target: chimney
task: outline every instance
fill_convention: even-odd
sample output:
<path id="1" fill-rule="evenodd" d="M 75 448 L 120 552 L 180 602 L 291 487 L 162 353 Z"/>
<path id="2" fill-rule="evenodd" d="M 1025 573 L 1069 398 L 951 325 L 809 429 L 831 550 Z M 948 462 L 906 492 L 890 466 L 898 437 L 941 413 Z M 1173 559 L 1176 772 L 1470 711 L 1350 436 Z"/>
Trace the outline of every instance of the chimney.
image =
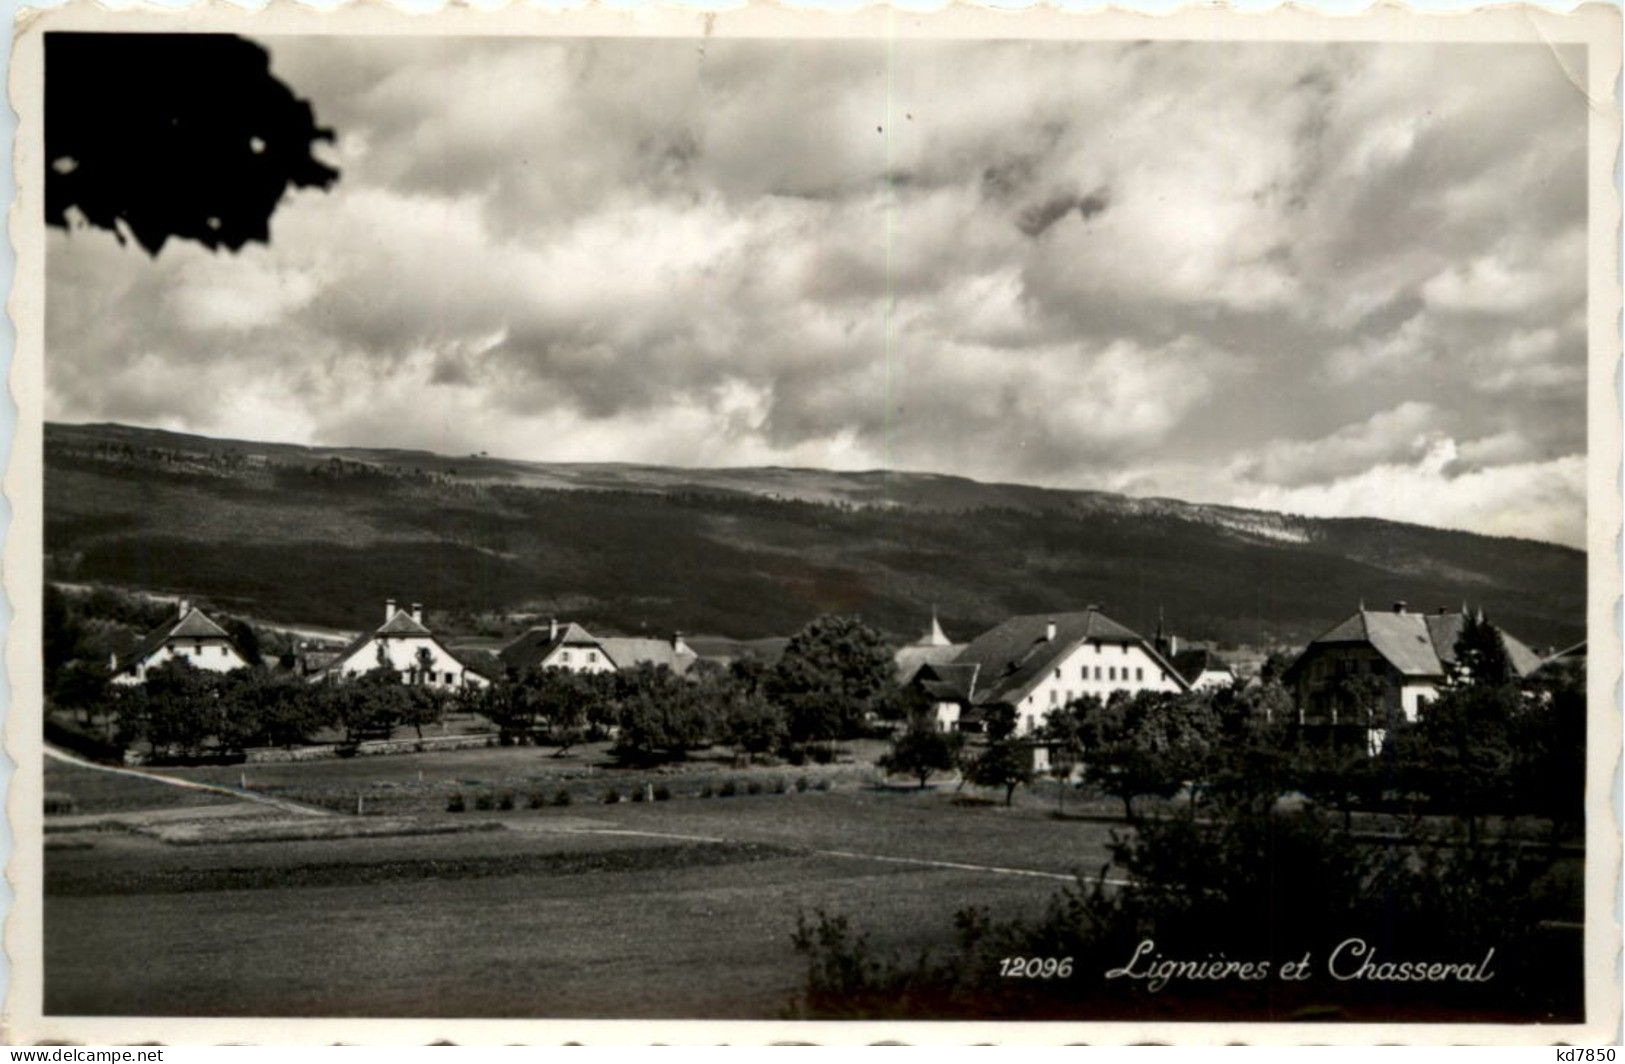
<path id="1" fill-rule="evenodd" d="M 412 619 L 420 625 L 423 623 L 422 612 L 422 607 L 420 603 L 413 603 L 411 609 Z"/>
<path id="2" fill-rule="evenodd" d="M 386 602 L 384 623 L 388 623 L 395 616 L 396 610 L 395 600 L 389 598 Z"/>
<path id="3" fill-rule="evenodd" d="M 549 623 L 549 641 L 558 639 L 559 624 L 556 618 L 550 618 Z"/>
<path id="4" fill-rule="evenodd" d="M 1167 638 L 1167 652 L 1169 657 L 1176 656 L 1179 652 L 1179 638 L 1176 634 Z"/>
<path id="5" fill-rule="evenodd" d="M 184 618 L 190 612 L 191 604 L 188 600 L 183 598 L 178 600 L 178 616 Z"/>
<path id="6" fill-rule="evenodd" d="M 675 631 L 672 637 L 672 643 L 674 654 L 679 655 L 687 654 L 691 652 L 684 639 L 682 631 Z"/>
<path id="7" fill-rule="evenodd" d="M 1046 643 L 1055 641 L 1057 628 L 1055 620 L 1049 620 L 1046 625 L 1045 638 Z"/>
<path id="8" fill-rule="evenodd" d="M 1403 600 L 1398 600 L 1393 603 L 1393 612 L 1397 614 L 1402 614 L 1406 612 L 1407 603 Z"/>

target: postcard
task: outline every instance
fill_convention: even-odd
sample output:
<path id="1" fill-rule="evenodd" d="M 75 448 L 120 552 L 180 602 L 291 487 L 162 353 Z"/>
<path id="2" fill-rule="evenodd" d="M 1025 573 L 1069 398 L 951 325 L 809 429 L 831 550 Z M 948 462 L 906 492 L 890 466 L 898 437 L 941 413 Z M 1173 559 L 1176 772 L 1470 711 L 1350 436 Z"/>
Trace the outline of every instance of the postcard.
<path id="1" fill-rule="evenodd" d="M 411 16 L 384 5 L 114 11 L 74 2 L 17 25 L 12 395 L 19 413 L 6 483 L 11 858 L 4 1035 L 8 1043 L 1466 1043 L 1599 1044 L 1619 1028 L 1618 631 L 1620 11 L 1505 7 L 1440 17 L 1388 6 L 1361 15 L 940 10 L 453 9 Z"/>

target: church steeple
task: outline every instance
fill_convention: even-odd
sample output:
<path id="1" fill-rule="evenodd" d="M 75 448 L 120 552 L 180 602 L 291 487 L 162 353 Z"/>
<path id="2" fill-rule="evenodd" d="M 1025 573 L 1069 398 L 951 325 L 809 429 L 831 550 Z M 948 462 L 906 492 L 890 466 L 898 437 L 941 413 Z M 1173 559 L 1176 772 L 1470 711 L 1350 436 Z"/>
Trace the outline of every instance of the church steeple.
<path id="1" fill-rule="evenodd" d="M 931 624 L 930 628 L 920 641 L 920 645 L 931 646 L 945 646 L 952 645 L 940 626 L 935 606 L 933 606 Z"/>

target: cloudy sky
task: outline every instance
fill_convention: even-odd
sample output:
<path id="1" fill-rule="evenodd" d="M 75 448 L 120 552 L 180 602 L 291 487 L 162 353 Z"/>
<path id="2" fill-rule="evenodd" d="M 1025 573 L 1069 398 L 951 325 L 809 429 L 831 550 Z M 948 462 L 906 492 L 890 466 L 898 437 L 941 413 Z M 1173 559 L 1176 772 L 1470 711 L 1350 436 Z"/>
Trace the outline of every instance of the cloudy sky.
<path id="1" fill-rule="evenodd" d="M 557 42 L 267 39 L 275 70 L 338 136 L 325 156 L 343 172 L 333 191 L 291 194 L 272 221 L 272 244 L 229 255 L 174 241 L 154 260 L 98 230 L 49 233 L 48 418 L 123 422 L 248 438 L 471 451 L 537 459 L 924 470 L 1332 515 L 1372 515 L 1581 545 L 1584 525 L 1585 99 L 1570 80 L 1584 57 L 1535 46 L 656 42 Z"/>

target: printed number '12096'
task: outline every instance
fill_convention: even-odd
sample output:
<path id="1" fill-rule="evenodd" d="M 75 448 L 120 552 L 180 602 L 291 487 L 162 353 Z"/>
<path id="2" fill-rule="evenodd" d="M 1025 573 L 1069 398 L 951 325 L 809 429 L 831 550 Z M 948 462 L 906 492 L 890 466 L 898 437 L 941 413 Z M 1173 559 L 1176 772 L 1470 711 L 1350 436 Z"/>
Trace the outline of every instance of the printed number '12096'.
<path id="1" fill-rule="evenodd" d="M 1069 978 L 1073 972 L 1073 958 L 1035 957 L 1028 958 L 1018 957 L 1007 957 L 1002 959 L 1000 973 L 1001 977 L 1016 978 Z"/>

